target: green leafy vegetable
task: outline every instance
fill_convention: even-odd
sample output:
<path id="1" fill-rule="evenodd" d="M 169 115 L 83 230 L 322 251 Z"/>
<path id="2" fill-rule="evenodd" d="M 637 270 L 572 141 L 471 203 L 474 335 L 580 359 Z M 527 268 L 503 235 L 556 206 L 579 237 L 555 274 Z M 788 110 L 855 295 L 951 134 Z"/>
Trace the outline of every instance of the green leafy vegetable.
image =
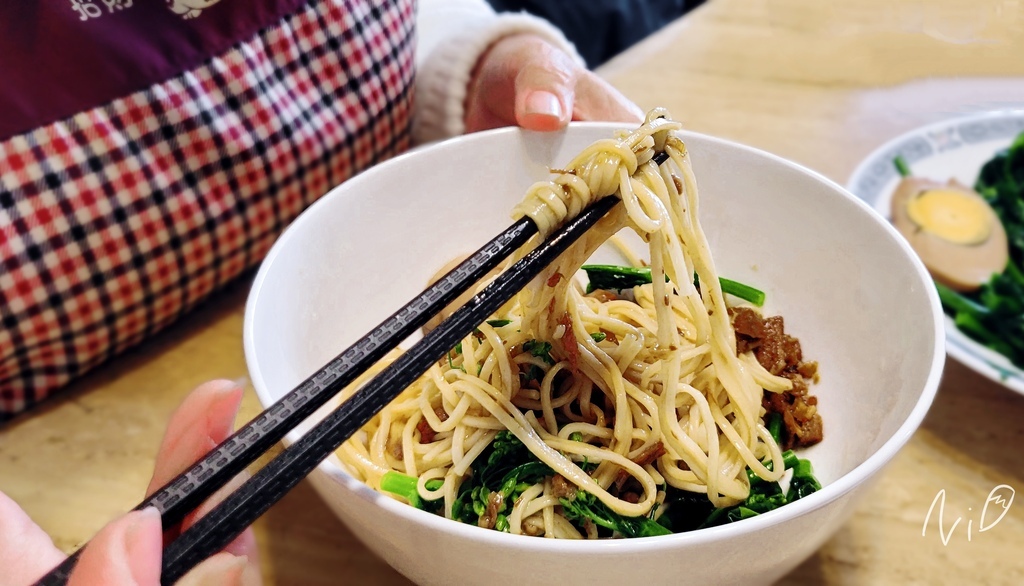
<path id="1" fill-rule="evenodd" d="M 666 511 L 657 521 L 676 532 L 686 531 L 734 522 L 773 510 L 820 490 L 821 485 L 814 475 L 812 466 L 808 460 L 799 458 L 791 449 L 783 453 L 784 469 L 793 470 L 788 491 L 784 492 L 779 482 L 766 482 L 748 469 L 747 473 L 750 484 L 750 493 L 745 501 L 732 507 L 715 508 L 706 496 L 668 487 L 666 497 Z M 772 470 L 772 463 L 768 462 L 766 466 Z"/>
<path id="2" fill-rule="evenodd" d="M 696 493 L 677 489 L 670 486 L 666 488 L 665 511 L 656 521 L 675 533 L 679 533 L 691 531 L 701 528 L 712 514 L 717 510 L 705 494 Z"/>
<path id="3" fill-rule="evenodd" d="M 523 350 L 530 353 L 533 356 L 541 358 L 550 365 L 554 365 L 556 361 L 550 356 L 550 352 L 553 346 L 548 342 L 543 342 L 536 340 L 529 340 L 523 343 Z"/>
<path id="4" fill-rule="evenodd" d="M 603 536 L 644 537 L 676 533 L 733 522 L 767 512 L 811 494 L 821 488 L 809 461 L 797 457 L 792 450 L 783 453 L 784 468 L 793 470 L 788 491 L 784 492 L 778 482 L 765 482 L 748 471 L 751 482 L 750 494 L 744 502 L 736 506 L 716 509 L 705 495 L 666 487 L 666 500 L 663 514 L 654 520 L 654 510 L 649 516 L 625 517 L 614 512 L 593 495 L 579 489 L 574 496 L 559 499 L 567 519 L 581 527 L 587 523 L 594 523 Z M 541 461 L 510 431 L 500 431 L 479 457 L 469 476 L 460 486 L 452 510 L 453 518 L 462 522 L 477 525 L 485 515 L 494 513 L 493 526 L 500 531 L 509 531 L 508 515 L 516 500 L 525 490 L 553 475 L 553 470 Z M 425 502 L 418 494 L 416 478 L 392 471 L 381 477 L 381 490 L 401 496 L 418 508 L 441 514 L 443 499 Z M 440 479 L 426 482 L 427 490 L 437 490 L 444 484 Z M 595 464 L 584 461 L 579 465 L 589 473 L 596 468 Z M 583 433 L 575 432 L 568 437 L 574 441 L 583 441 Z M 491 511 L 492 502 L 499 504 Z"/>
<path id="5" fill-rule="evenodd" d="M 596 342 L 600 342 L 606 339 L 606 334 L 602 332 L 596 332 L 591 334 L 591 338 Z"/>
<path id="6" fill-rule="evenodd" d="M 634 287 L 652 282 L 651 271 L 647 266 L 639 268 L 613 265 L 586 265 L 581 268 L 588 274 L 589 284 L 587 288 L 588 293 L 598 289 L 613 290 L 629 289 Z"/>
<path id="7" fill-rule="evenodd" d="M 495 328 L 499 328 L 511 323 L 511 320 L 505 319 L 497 319 L 493 320 L 489 320 L 485 323 Z"/>
<path id="8" fill-rule="evenodd" d="M 574 496 L 559 499 L 567 519 L 581 527 L 589 522 L 599 527 L 599 534 L 606 536 L 643 537 L 678 533 L 737 521 L 759 515 L 805 497 L 822 488 L 809 461 L 799 457 L 789 449 L 782 454 L 785 468 L 792 471 L 788 492 L 784 492 L 778 482 L 765 482 L 748 471 L 751 487 L 748 499 L 736 506 L 716 509 L 705 495 L 681 490 L 666 485 L 665 506 L 657 520 L 653 516 L 625 517 L 612 511 L 592 494 L 579 489 Z M 461 485 L 452 509 L 454 519 L 476 525 L 487 514 L 492 502 L 500 502 L 495 511 L 494 528 L 500 531 L 509 531 L 508 514 L 516 500 L 524 491 L 554 474 L 552 469 L 535 457 L 522 442 L 509 431 L 500 431 L 479 458 L 470 475 Z M 415 478 L 392 471 L 382 476 L 381 489 L 402 496 L 415 506 L 440 514 L 443 503 L 442 499 L 424 502 L 419 496 Z M 426 482 L 428 490 L 437 490 L 444 484 L 440 479 Z M 596 468 L 595 464 L 584 461 L 579 465 L 589 473 Z M 568 437 L 574 441 L 583 441 L 583 433 L 575 432 Z"/>
<path id="9" fill-rule="evenodd" d="M 786 496 L 782 491 L 779 483 L 774 482 L 770 483 L 761 483 L 757 490 L 752 490 L 746 501 L 737 508 L 742 509 L 747 509 L 755 513 L 760 514 L 773 510 L 788 503 Z"/>
<path id="10" fill-rule="evenodd" d="M 798 459 L 797 465 L 793 469 L 793 476 L 786 496 L 787 502 L 792 502 L 805 497 L 821 489 L 821 485 L 814 475 L 812 466 L 809 460 L 803 459 Z"/>
<path id="11" fill-rule="evenodd" d="M 552 358 L 550 354 L 552 347 L 551 343 L 534 340 L 529 340 L 523 343 L 523 352 L 527 352 L 534 356 L 540 358 L 549 365 L 553 365 L 557 362 Z M 540 381 L 545 377 L 546 370 L 534 364 L 529 364 L 524 371 L 520 372 L 521 384 L 525 385 L 532 381 Z"/>
<path id="12" fill-rule="evenodd" d="M 975 190 L 985 198 L 992 207 L 1004 226 L 1009 242 L 1010 256 L 1016 270 L 1024 263 L 1024 133 L 1021 133 L 1007 150 L 1001 152 L 983 166 L 975 185 Z"/>
<path id="13" fill-rule="evenodd" d="M 783 419 L 782 415 L 779 413 L 770 413 L 766 422 L 766 426 L 771 435 L 776 443 L 777 444 L 782 444 L 781 434 Z"/>
<path id="14" fill-rule="evenodd" d="M 1024 368 L 1024 274 L 1021 269 L 1024 264 L 1024 133 L 1020 133 L 1008 148 L 998 153 L 981 168 L 974 188 L 992 207 L 1001 221 L 1008 237 L 1010 259 L 1004 271 L 995 275 L 976 292 L 962 294 L 935 283 L 944 309 L 963 333 L 983 345 L 1003 355 L 1020 368 Z"/>
<path id="15" fill-rule="evenodd" d="M 520 376 L 523 384 L 529 383 L 531 381 L 541 381 L 545 375 L 545 371 L 541 368 L 535 365 L 530 365 L 524 372 L 520 372 Z"/>
<path id="16" fill-rule="evenodd" d="M 495 529 L 508 531 L 507 513 L 515 501 L 526 489 L 552 475 L 553 471 L 533 455 L 525 445 L 509 431 L 501 431 L 495 437 L 491 444 L 478 458 L 471 475 L 460 487 L 456 500 L 453 504 L 453 518 L 469 524 L 479 524 L 480 518 L 486 515 L 493 491 L 500 493 L 501 501 L 495 520 Z"/>
<path id="17" fill-rule="evenodd" d="M 671 530 L 647 517 L 624 517 L 612 511 L 592 494 L 582 490 L 577 490 L 576 494 L 572 499 L 564 498 L 559 499 L 563 507 L 564 514 L 568 520 L 581 525 L 589 520 L 599 526 L 616 532 L 626 537 L 643 537 L 672 534 Z"/>
<path id="18" fill-rule="evenodd" d="M 639 268 L 611 265 L 586 265 L 581 268 L 587 272 L 589 283 L 586 292 L 591 292 L 598 289 L 617 290 L 627 289 L 652 282 L 651 271 L 647 266 Z M 762 306 L 765 300 L 765 293 L 755 288 L 729 279 L 719 277 L 723 292 L 740 298 L 757 306 Z"/>

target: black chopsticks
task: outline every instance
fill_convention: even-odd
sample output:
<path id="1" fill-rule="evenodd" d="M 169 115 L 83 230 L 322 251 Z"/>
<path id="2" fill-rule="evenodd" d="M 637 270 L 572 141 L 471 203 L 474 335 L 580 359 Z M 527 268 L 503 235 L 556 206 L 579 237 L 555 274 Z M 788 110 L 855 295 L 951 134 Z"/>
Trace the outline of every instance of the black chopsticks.
<path id="1" fill-rule="evenodd" d="M 269 508 L 403 390 L 517 292 L 619 202 L 618 197 L 605 197 L 592 205 L 533 250 L 356 393 L 172 543 L 164 550 L 162 582 L 170 585 L 198 563 L 221 549 Z M 176 525 L 186 515 L 392 349 L 526 242 L 538 230 L 532 220 L 524 218 L 506 230 L 267 410 L 235 433 L 206 457 L 143 501 L 136 509 L 153 506 L 161 512 L 164 528 Z M 37 582 L 42 585 L 65 584 L 77 559 L 77 553 Z"/>
<path id="2" fill-rule="evenodd" d="M 166 548 L 163 554 L 162 584 L 169 585 L 198 563 L 222 549 L 268 509 L 417 378 L 490 315 L 497 310 L 619 202 L 618 198 L 608 197 L 595 203 L 515 264 L 359 390 L 300 439 L 284 451 Z"/>

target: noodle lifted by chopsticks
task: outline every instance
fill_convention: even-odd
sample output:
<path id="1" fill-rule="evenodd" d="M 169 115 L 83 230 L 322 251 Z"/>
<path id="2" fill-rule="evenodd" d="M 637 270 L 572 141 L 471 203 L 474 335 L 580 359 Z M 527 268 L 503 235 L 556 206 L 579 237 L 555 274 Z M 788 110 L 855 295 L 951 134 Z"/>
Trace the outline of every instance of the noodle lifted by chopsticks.
<path id="1" fill-rule="evenodd" d="M 784 472 L 781 450 L 764 425 L 761 401 L 764 390 L 779 392 L 793 388 L 789 380 L 770 374 L 749 356 L 737 356 L 734 333 L 709 247 L 698 220 L 698 191 L 684 143 L 672 133 L 682 127 L 662 110 L 653 110 L 639 129 L 592 144 L 551 180 L 533 185 L 513 214 L 531 217 L 545 236 L 599 198 L 617 193 L 623 201 L 516 298 L 407 390 L 337 452 L 354 476 L 378 489 L 383 475 L 393 470 L 416 478 L 420 498 L 443 502 L 442 512 L 451 519 L 462 485 L 501 430 L 508 430 L 553 472 L 539 481 L 517 488 L 515 502 L 490 504 L 503 511 L 508 532 L 569 538 L 596 537 L 595 528 L 568 520 L 561 502 L 568 484 L 587 492 L 617 514 L 630 518 L 653 514 L 664 500 L 664 485 L 703 494 L 718 508 L 741 503 L 751 491 L 746 469 L 766 481 L 777 481 Z M 607 292 L 583 293 L 571 278 L 598 247 L 627 226 L 649 243 L 653 283 L 633 288 L 632 300 Z M 480 522 L 494 527 L 495 511 L 484 511 Z M 651 160 L 661 150 L 669 157 L 660 167 Z"/>

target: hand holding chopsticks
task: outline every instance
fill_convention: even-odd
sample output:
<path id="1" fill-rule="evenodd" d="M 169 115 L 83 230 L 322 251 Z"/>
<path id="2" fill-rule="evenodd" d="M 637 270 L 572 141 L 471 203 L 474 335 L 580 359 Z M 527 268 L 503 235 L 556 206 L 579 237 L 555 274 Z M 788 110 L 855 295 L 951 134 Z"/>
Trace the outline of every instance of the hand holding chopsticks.
<path id="1" fill-rule="evenodd" d="M 201 561 L 221 549 L 294 486 L 400 392 L 524 286 L 618 202 L 618 198 L 609 197 L 599 201 L 571 221 L 497 279 L 328 416 L 164 550 L 162 583 L 169 585 Z M 531 220 L 519 221 L 295 389 L 284 398 L 225 441 L 200 462 L 175 479 L 137 507 L 155 506 L 162 514 L 164 527 L 171 527 L 348 384 L 529 239 L 537 230 Z M 39 584 L 65 584 L 77 557 L 73 556 L 41 580 Z"/>
<path id="2" fill-rule="evenodd" d="M 212 446 L 226 439 L 233 432 L 243 390 L 236 382 L 221 380 L 204 383 L 190 393 L 172 415 L 159 449 L 147 494 L 155 490 L 202 458 Z M 159 514 L 151 508 L 144 512 L 134 511 L 107 524 L 90 542 L 75 568 L 72 584 L 115 586 L 156 584 L 161 567 L 163 534 Z M 45 532 L 31 521 L 15 502 L 0 493 L 0 584 L 28 584 L 67 558 L 53 544 Z M 195 583 L 228 584 L 238 583 L 235 577 L 241 572 L 248 574 L 259 572 L 258 548 L 250 529 L 223 551 L 192 570 L 189 576 Z M 196 511 L 196 517 L 213 507 L 217 498 L 216 494 Z M 242 479 L 237 477 L 223 492 Z"/>

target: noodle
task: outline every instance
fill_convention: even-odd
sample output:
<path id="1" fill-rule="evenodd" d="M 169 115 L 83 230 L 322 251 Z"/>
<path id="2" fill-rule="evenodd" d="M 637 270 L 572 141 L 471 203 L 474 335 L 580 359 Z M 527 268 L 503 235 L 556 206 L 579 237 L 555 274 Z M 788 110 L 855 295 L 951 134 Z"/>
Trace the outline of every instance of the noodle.
<path id="1" fill-rule="evenodd" d="M 672 133 L 682 127 L 662 110 L 653 110 L 639 129 L 592 144 L 550 180 L 533 185 L 513 215 L 532 217 L 544 237 L 599 198 L 617 194 L 623 201 L 518 295 L 408 389 L 337 453 L 355 476 L 378 489 L 382 471 L 391 470 L 417 477 L 420 498 L 443 501 L 443 515 L 452 517 L 460 486 L 500 430 L 509 430 L 542 464 L 616 513 L 629 518 L 650 515 L 664 500 L 665 485 L 705 495 L 716 508 L 742 503 L 751 490 L 747 469 L 766 482 L 778 481 L 784 472 L 782 451 L 764 425 L 761 399 L 765 389 L 778 393 L 792 388 L 791 380 L 770 374 L 751 356 L 737 356 L 735 336 L 708 244 L 698 220 L 698 191 L 684 143 Z M 652 283 L 633 288 L 633 299 L 600 299 L 583 293 L 571 278 L 598 247 L 628 226 L 649 244 Z M 574 525 L 566 519 L 551 475 L 519 491 L 517 501 L 507 504 L 508 532 L 570 538 L 596 538 L 595 527 Z M 628 500 L 620 489 L 627 480 L 636 492 Z M 669 157 L 660 167 L 651 159 L 661 150 Z M 428 491 L 427 480 L 443 479 L 443 486 Z"/>

